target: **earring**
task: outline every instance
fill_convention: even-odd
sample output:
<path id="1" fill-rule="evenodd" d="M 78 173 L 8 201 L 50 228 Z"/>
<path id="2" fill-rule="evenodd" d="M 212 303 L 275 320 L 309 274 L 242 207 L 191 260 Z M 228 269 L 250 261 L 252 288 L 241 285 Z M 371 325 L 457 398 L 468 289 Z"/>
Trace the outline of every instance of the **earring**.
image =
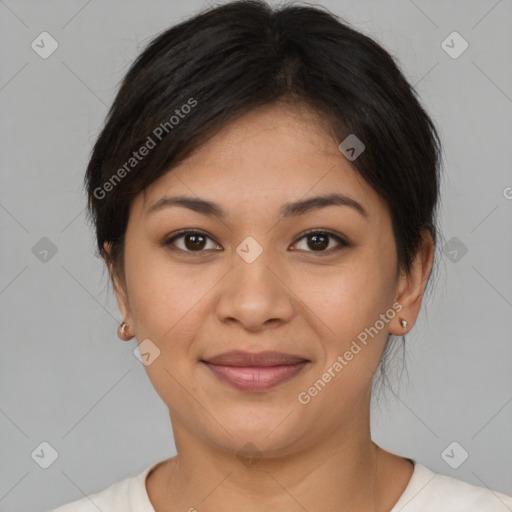
<path id="1" fill-rule="evenodd" d="M 402 319 L 401 320 L 401 325 L 404 330 L 407 328 L 408 322 L 406 320 Z"/>
<path id="2" fill-rule="evenodd" d="M 128 334 L 127 331 L 129 328 L 128 324 L 126 322 L 122 322 L 119 326 L 118 328 L 118 332 L 117 333 L 119 338 L 123 341 L 129 341 L 134 336 Z"/>

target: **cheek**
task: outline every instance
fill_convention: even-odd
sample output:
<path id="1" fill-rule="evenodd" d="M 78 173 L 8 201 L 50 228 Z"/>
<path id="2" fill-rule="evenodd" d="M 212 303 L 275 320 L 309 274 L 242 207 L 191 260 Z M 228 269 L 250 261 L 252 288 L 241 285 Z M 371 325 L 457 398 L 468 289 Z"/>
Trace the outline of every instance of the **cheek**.
<path id="1" fill-rule="evenodd" d="M 318 336 L 318 340 L 322 345 L 320 362 L 308 389 L 317 394 L 316 405 L 319 409 L 319 414 L 325 415 L 325 410 L 330 411 L 324 417 L 325 421 L 336 421 L 339 411 L 353 411 L 361 398 L 368 390 L 381 359 L 388 333 L 389 321 L 395 314 L 388 299 L 389 293 L 386 275 L 380 272 L 370 272 L 364 264 L 357 268 L 347 268 L 325 281 L 324 286 L 316 288 L 309 296 L 307 301 L 315 315 L 315 321 L 321 331 Z M 381 319 L 387 312 L 389 318 L 386 323 Z"/>
<path id="2" fill-rule="evenodd" d="M 302 273 L 298 284 L 300 292 L 298 294 L 300 298 L 308 307 L 331 331 L 331 336 L 338 335 L 341 339 L 357 334 L 358 330 L 373 324 L 388 307 L 391 289 L 387 271 L 373 258 L 361 254 L 349 262 L 329 267 L 329 271 L 322 275 L 313 275 L 306 272 Z"/>
<path id="3" fill-rule="evenodd" d="M 334 392 L 331 400 L 337 400 L 336 395 L 345 397 L 358 396 L 369 385 L 378 366 L 385 346 L 389 328 L 389 320 L 395 316 L 395 311 L 391 307 L 393 303 L 392 297 L 393 285 L 389 270 L 389 260 L 369 251 L 366 253 L 360 252 L 357 258 L 342 266 L 332 267 L 328 277 L 311 279 L 311 275 L 302 280 L 302 289 L 301 296 L 314 314 L 315 321 L 321 331 L 317 337 L 322 346 L 323 357 L 318 377 L 322 379 L 322 371 L 337 375 L 329 386 Z M 326 379 L 331 378 L 323 373 Z"/>
<path id="4" fill-rule="evenodd" d="M 165 251 L 153 250 L 140 251 L 127 256 L 126 261 L 127 280 L 129 284 L 130 306 L 137 335 L 140 341 L 148 337 L 159 347 L 163 355 L 180 351 L 201 324 L 201 316 L 206 313 L 202 310 L 208 296 L 219 277 L 215 275 L 205 266 L 203 270 L 196 269 L 186 270 L 170 263 L 170 259 L 165 257 Z"/>
<path id="5" fill-rule="evenodd" d="M 130 308 L 137 331 L 138 337 L 154 339 L 157 345 L 165 332 L 170 330 L 179 319 L 183 301 L 183 287 L 180 281 L 180 274 L 174 271 L 152 252 L 138 245 L 126 248 L 125 262 L 126 274 L 130 299 Z"/>
<path id="6" fill-rule="evenodd" d="M 163 401 L 174 409 L 183 410 L 190 406 L 190 396 L 183 391 L 183 384 L 187 383 L 186 388 L 191 394 L 195 391 L 193 383 L 189 382 L 189 376 L 193 366 L 193 357 L 189 354 L 190 342 L 200 322 L 201 308 L 201 300 L 212 284 L 184 274 L 154 253 L 140 251 L 140 253 L 126 254 L 126 271 L 130 297 L 130 308 L 139 344 L 148 338 L 155 345 L 148 345 L 152 360 L 145 366 L 145 370 L 153 386 Z"/>

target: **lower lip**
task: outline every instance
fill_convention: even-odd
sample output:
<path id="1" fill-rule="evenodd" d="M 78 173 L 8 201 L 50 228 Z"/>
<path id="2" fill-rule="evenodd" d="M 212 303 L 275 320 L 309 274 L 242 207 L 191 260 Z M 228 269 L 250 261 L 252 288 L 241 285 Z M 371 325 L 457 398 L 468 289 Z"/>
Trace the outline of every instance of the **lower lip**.
<path id="1" fill-rule="evenodd" d="M 304 368 L 308 361 L 295 364 L 266 367 L 246 367 L 226 366 L 216 365 L 205 362 L 204 363 L 219 379 L 230 384 L 239 390 L 256 392 L 257 391 L 265 391 L 294 377 Z"/>

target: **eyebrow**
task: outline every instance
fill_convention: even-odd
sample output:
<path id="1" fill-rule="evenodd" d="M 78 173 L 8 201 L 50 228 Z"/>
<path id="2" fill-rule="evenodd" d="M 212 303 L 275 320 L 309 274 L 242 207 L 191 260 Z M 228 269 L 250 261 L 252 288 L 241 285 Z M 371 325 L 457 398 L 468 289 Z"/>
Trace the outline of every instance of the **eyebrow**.
<path id="1" fill-rule="evenodd" d="M 284 218 L 302 215 L 315 210 L 330 206 L 346 206 L 351 207 L 367 219 L 369 218 L 368 213 L 364 207 L 358 202 L 352 198 L 343 194 L 330 194 L 313 197 L 295 202 L 285 203 L 280 209 L 280 213 Z M 213 202 L 207 200 L 185 196 L 166 196 L 161 198 L 149 207 L 147 215 L 172 206 L 180 206 L 205 215 L 213 216 L 224 219 L 228 216 L 226 211 L 219 205 Z"/>

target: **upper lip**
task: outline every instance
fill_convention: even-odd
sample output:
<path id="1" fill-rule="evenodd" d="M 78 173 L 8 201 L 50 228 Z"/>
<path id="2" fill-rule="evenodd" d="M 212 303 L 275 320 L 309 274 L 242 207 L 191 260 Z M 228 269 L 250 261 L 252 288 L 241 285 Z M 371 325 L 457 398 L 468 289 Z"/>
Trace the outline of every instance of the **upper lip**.
<path id="1" fill-rule="evenodd" d="M 295 364 L 308 361 L 306 358 L 285 353 L 273 351 L 266 351 L 254 353 L 242 351 L 230 351 L 202 360 L 205 362 L 212 364 L 227 366 L 252 367 L 267 367 L 274 366 Z"/>

